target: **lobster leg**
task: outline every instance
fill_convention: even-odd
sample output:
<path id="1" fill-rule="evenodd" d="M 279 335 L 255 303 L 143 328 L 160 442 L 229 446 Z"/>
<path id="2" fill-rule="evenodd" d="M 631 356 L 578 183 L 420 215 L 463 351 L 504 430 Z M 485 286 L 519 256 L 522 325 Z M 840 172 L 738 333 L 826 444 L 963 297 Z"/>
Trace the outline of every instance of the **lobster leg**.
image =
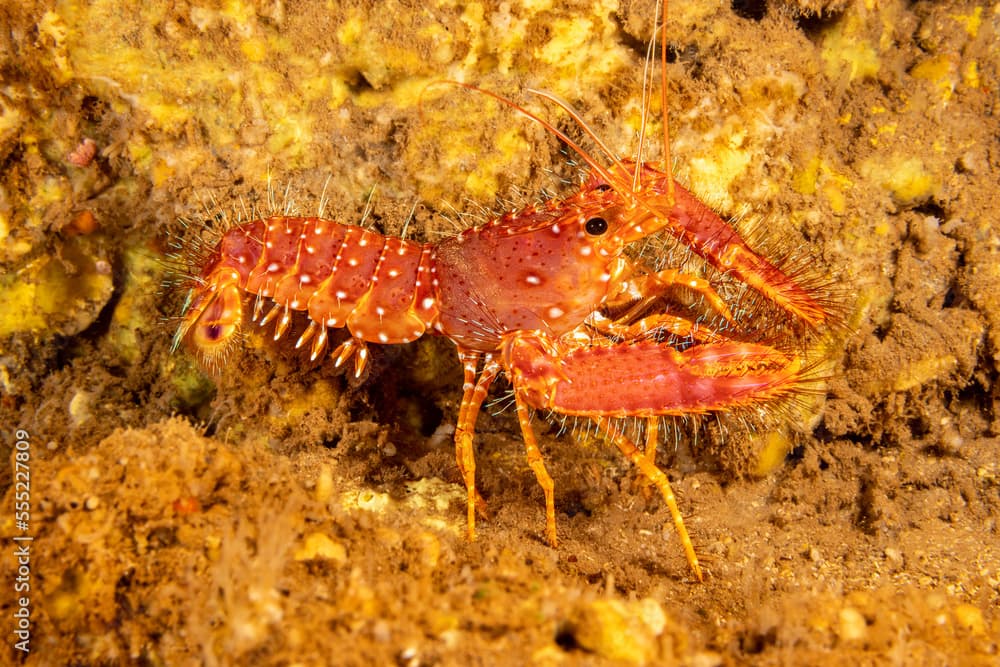
<path id="1" fill-rule="evenodd" d="M 656 455 L 658 443 L 659 429 L 659 417 L 651 417 L 646 419 L 645 446 L 643 451 L 644 457 L 648 463 L 655 466 Z"/>
<path id="2" fill-rule="evenodd" d="M 627 316 L 612 320 L 596 312 L 586 323 L 595 331 L 614 339 L 634 341 L 649 337 L 653 333 L 671 334 L 680 338 L 690 337 L 694 341 L 701 343 L 720 343 L 727 342 L 727 338 L 711 329 L 678 315 L 658 314 L 645 317 L 629 324 L 621 323 L 628 320 Z"/>
<path id="3" fill-rule="evenodd" d="M 475 540 L 475 513 L 477 508 L 485 514 L 485 502 L 478 493 L 475 486 L 475 457 L 473 443 L 476 421 L 481 406 L 493 381 L 500 372 L 501 367 L 491 354 L 486 354 L 482 372 L 476 378 L 480 353 L 459 348 L 459 358 L 463 366 L 464 379 L 462 400 L 455 435 L 456 459 L 458 467 L 467 488 L 467 536 L 470 542 Z"/>
<path id="4" fill-rule="evenodd" d="M 546 520 L 546 539 L 553 548 L 557 547 L 558 542 L 557 538 L 554 499 L 554 483 L 546 468 L 531 425 L 529 408 L 518 392 L 515 391 L 516 409 L 525 445 L 528 464 L 534 472 L 537 480 L 543 491 L 545 500 Z"/>
<path id="5" fill-rule="evenodd" d="M 627 438 L 615 429 L 608 417 L 594 417 L 593 420 L 601 431 L 607 436 L 632 463 L 636 465 L 647 479 L 659 489 L 672 516 L 675 527 L 689 564 L 699 582 L 703 581 L 703 576 L 698 559 L 686 528 L 674 494 L 670 486 L 669 481 L 665 474 L 658 468 Z"/>
<path id="6" fill-rule="evenodd" d="M 729 322 L 733 322 L 733 317 L 729 307 L 708 281 L 702 278 L 673 269 L 666 269 L 655 273 L 638 275 L 630 277 L 619 285 L 619 291 L 609 296 L 605 303 L 613 307 L 617 299 L 630 300 L 641 299 L 641 303 L 649 304 L 653 299 L 662 296 L 675 287 L 684 287 L 696 293 L 706 300 L 712 308 Z"/>
<path id="7" fill-rule="evenodd" d="M 791 396 L 802 385 L 802 360 L 765 345 L 737 342 L 695 344 L 684 350 L 650 340 L 630 341 L 587 346 L 559 341 L 555 344 L 542 334 L 522 334 L 505 341 L 504 366 L 517 392 L 533 407 L 551 409 L 567 415 L 612 417 L 701 414 L 757 405 Z"/>

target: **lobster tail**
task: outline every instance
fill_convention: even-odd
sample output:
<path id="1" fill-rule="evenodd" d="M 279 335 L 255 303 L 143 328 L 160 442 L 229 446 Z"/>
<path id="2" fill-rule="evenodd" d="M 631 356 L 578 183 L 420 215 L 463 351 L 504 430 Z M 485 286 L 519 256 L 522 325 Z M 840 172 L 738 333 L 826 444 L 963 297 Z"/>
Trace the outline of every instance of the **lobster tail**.
<path id="1" fill-rule="evenodd" d="M 182 323 L 175 336 L 174 348 L 184 341 L 204 365 L 210 368 L 217 368 L 225 358 L 237 338 L 243 319 L 243 305 L 242 292 L 238 283 L 229 272 L 212 274 L 204 285 L 191 291 Z"/>

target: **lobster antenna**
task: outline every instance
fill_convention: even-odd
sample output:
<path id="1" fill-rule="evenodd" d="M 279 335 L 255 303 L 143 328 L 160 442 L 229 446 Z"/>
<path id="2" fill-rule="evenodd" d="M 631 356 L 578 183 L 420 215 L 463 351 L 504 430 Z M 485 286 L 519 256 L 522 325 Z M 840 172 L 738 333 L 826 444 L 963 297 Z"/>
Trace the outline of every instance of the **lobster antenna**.
<path id="1" fill-rule="evenodd" d="M 609 148 L 600 138 L 597 133 L 593 130 L 572 106 L 551 92 L 533 89 L 528 88 L 526 92 L 542 97 L 551 101 L 564 110 L 593 142 L 617 165 L 621 165 L 621 160 L 616 153 Z"/>
<path id="2" fill-rule="evenodd" d="M 652 37 L 647 47 L 646 57 L 644 63 L 642 82 L 642 108 L 641 120 L 637 151 L 633 174 L 633 192 L 638 192 L 640 176 L 643 161 L 642 156 L 650 108 L 651 96 L 650 92 L 652 75 L 651 71 L 656 38 L 656 26 L 659 15 L 659 2 L 654 6 L 653 29 Z"/>
<path id="3" fill-rule="evenodd" d="M 611 184 L 616 182 L 609 170 L 602 166 L 579 145 L 547 121 L 510 100 L 496 93 L 462 82 L 451 80 L 444 80 L 438 83 L 453 85 L 486 95 L 496 100 L 537 123 L 562 141 L 581 157 L 588 165 L 606 181 Z M 550 93 L 529 89 L 528 92 L 535 94 L 551 101 L 568 113 L 596 143 L 617 166 L 622 166 L 621 161 L 599 138 L 569 105 Z"/>
<path id="4" fill-rule="evenodd" d="M 670 154 L 670 140 L 667 99 L 667 30 L 666 26 L 667 8 L 667 0 L 663 0 L 663 20 L 661 26 L 661 108 L 663 132 L 663 170 L 667 178 L 667 195 L 672 206 L 675 201 L 674 180 L 672 170 L 672 164 Z M 655 33 L 655 21 L 654 23 L 654 35 Z"/>

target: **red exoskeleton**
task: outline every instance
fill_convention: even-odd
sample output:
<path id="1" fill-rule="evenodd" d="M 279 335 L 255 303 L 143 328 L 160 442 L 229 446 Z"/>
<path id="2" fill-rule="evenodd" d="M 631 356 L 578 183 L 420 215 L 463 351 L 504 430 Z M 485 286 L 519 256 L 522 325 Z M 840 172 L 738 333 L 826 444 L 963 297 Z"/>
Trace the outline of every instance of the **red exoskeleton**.
<path id="1" fill-rule="evenodd" d="M 652 162 L 616 159 L 606 148 L 611 164 L 604 166 L 550 124 L 518 108 L 565 142 L 588 162 L 592 172 L 576 193 L 509 213 L 438 243 L 419 243 L 316 217 L 274 216 L 241 224 L 224 233 L 192 290 L 176 342 L 184 341 L 209 364 L 233 343 L 244 320 L 245 295 L 254 295 L 250 321 L 276 322 L 274 339 L 284 336 L 296 311 L 305 312 L 310 322 L 294 346 L 310 345 L 313 360 L 327 350 L 329 329 L 346 327 L 351 336 L 331 353 L 339 366 L 352 357 L 359 377 L 368 359 L 367 343 L 407 343 L 430 331 L 455 341 L 466 378 L 455 437 L 457 462 L 467 488 L 468 537 L 474 539 L 477 504 L 473 442 L 476 418 L 493 380 L 502 372 L 511 382 L 529 464 L 545 494 L 547 540 L 557 543 L 553 481 L 546 471 L 529 419 L 532 408 L 591 419 L 662 493 L 696 578 L 703 576 L 668 481 L 647 453 L 655 447 L 657 418 L 666 415 L 701 414 L 771 401 L 793 394 L 800 385 L 803 360 L 788 351 L 739 338 L 740 324 L 708 280 L 670 268 L 652 272 L 625 256 L 629 245 L 666 232 L 716 268 L 747 285 L 808 328 L 820 328 L 831 317 L 821 298 L 753 250 L 730 225 L 673 180 L 665 136 L 663 168 Z M 676 313 L 637 308 L 678 285 L 701 295 L 726 331 L 701 326 Z M 648 418 L 646 455 L 612 424 L 616 417 Z M 600 142 L 568 106 L 546 93 L 537 93 L 568 111 L 600 146 Z M 679 347 L 657 339 L 656 332 L 669 332 L 688 341 Z M 622 311 L 643 313 L 641 319 L 604 314 Z"/>

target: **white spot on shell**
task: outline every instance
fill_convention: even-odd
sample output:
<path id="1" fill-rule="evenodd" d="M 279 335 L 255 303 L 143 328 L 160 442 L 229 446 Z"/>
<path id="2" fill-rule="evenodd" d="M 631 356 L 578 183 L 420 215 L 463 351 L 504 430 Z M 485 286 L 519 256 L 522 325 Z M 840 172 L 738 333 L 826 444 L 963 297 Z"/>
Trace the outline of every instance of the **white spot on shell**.
<path id="1" fill-rule="evenodd" d="M 591 255 L 593 250 L 590 246 L 582 246 L 579 251 L 582 256 L 586 257 Z"/>
<path id="2" fill-rule="evenodd" d="M 400 273 L 397 269 L 392 269 L 388 271 L 388 273 L 389 277 L 393 278 L 398 277 Z"/>
<path id="3" fill-rule="evenodd" d="M 380 316 L 384 316 L 385 312 L 384 308 L 380 306 L 379 306 L 375 308 L 375 310 L 376 314 Z"/>
<path id="4" fill-rule="evenodd" d="M 535 274 L 528 274 L 525 278 L 525 282 L 531 285 L 540 285 L 542 282 L 541 278 Z"/>
<path id="5" fill-rule="evenodd" d="M 435 303 L 435 299 L 431 297 L 425 297 L 421 303 L 422 308 L 426 310 L 432 308 Z"/>
<path id="6" fill-rule="evenodd" d="M 339 299 L 343 299 L 347 297 L 347 295 L 346 291 L 342 290 L 338 290 L 335 292 L 335 296 Z"/>
<path id="7" fill-rule="evenodd" d="M 557 319 L 561 317 L 565 314 L 565 311 L 558 307 L 554 306 L 549 308 L 547 313 L 549 318 L 553 319 Z"/>
<path id="8" fill-rule="evenodd" d="M 378 334 L 378 340 L 382 343 L 386 343 L 389 341 L 389 337 L 384 333 L 380 332 Z"/>
<path id="9" fill-rule="evenodd" d="M 557 223 L 552 225 L 551 230 L 555 235 L 559 235 L 562 231 L 560 225 Z"/>
<path id="10" fill-rule="evenodd" d="M 268 272 L 273 273 L 277 272 L 281 269 L 280 265 L 276 262 L 272 262 L 272 263 L 268 265 L 267 270 Z"/>
<path id="11" fill-rule="evenodd" d="M 354 267 L 358 266 L 359 262 L 357 259 L 352 257 L 348 259 L 348 265 L 352 267 Z"/>

